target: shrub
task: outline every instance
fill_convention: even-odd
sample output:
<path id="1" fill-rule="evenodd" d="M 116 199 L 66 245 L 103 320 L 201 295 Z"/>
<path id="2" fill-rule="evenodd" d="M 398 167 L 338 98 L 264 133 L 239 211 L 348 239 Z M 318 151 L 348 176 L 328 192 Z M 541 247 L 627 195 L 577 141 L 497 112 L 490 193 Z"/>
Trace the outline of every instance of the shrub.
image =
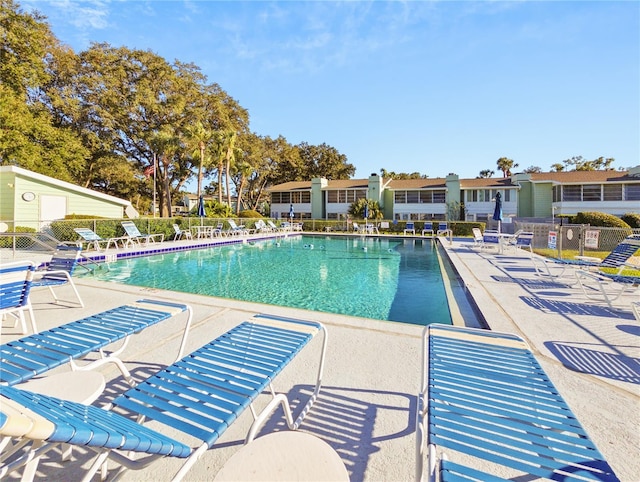
<path id="1" fill-rule="evenodd" d="M 626 213 L 620 218 L 625 222 L 632 228 L 640 228 L 640 214 L 636 213 Z"/>
<path id="2" fill-rule="evenodd" d="M 254 210 L 246 210 L 238 212 L 238 216 L 240 218 L 252 218 L 256 219 L 263 218 L 261 214 Z"/>
<path id="3" fill-rule="evenodd" d="M 573 218 L 572 222 L 576 224 L 589 224 L 590 226 L 607 227 L 612 227 L 629 229 L 631 227 L 626 222 L 616 216 L 605 213 L 597 212 L 580 212 Z"/>
<path id="4" fill-rule="evenodd" d="M 22 237 L 16 236 L 15 239 L 16 247 L 20 249 L 29 249 L 35 244 L 34 241 L 31 237 Z M 13 248 L 13 237 L 4 236 L 0 238 L 0 248 Z M 16 226 L 12 232 L 19 233 L 36 233 L 36 230 L 33 228 L 20 226 Z"/>

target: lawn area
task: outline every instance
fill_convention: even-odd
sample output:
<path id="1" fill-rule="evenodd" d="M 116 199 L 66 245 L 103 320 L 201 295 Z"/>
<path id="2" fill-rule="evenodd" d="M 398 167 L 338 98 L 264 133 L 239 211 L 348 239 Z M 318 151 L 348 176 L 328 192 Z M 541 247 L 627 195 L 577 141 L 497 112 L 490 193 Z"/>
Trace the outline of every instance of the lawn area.
<path id="1" fill-rule="evenodd" d="M 632 257 L 630 263 L 638 266 L 638 269 L 630 268 L 624 268 L 621 274 L 627 276 L 640 277 L 640 258 L 636 252 L 636 256 Z M 557 250 L 553 249 L 534 249 L 535 253 L 548 258 L 557 258 Z M 596 258 L 603 259 L 610 254 L 610 251 L 584 251 L 583 255 Z M 562 250 L 562 258 L 566 260 L 571 260 L 580 255 L 579 250 Z M 607 273 L 616 274 L 618 269 L 612 268 L 602 268 L 602 271 Z"/>

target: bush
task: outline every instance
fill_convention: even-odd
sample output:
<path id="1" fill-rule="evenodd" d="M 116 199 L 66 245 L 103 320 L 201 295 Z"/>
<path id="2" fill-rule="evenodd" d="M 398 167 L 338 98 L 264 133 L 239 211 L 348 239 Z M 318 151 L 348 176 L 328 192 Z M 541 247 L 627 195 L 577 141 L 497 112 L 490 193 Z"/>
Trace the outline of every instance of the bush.
<path id="1" fill-rule="evenodd" d="M 238 212 L 238 216 L 240 218 L 249 218 L 258 219 L 263 218 L 261 214 L 254 210 L 246 210 Z"/>
<path id="2" fill-rule="evenodd" d="M 632 228 L 640 228 L 640 214 L 636 213 L 626 213 L 620 218 L 625 222 Z"/>
<path id="3" fill-rule="evenodd" d="M 30 237 L 23 237 L 15 236 L 15 244 L 18 249 L 29 249 L 35 244 L 33 239 Z M 13 248 L 13 237 L 6 236 L 0 237 L 0 248 Z M 36 229 L 28 227 L 16 226 L 12 232 L 19 233 L 36 233 Z"/>
<path id="4" fill-rule="evenodd" d="M 631 227 L 626 222 L 616 216 L 605 213 L 597 212 L 579 212 L 571 221 L 575 224 L 587 224 L 591 226 L 604 227 L 611 227 L 628 229 Z"/>

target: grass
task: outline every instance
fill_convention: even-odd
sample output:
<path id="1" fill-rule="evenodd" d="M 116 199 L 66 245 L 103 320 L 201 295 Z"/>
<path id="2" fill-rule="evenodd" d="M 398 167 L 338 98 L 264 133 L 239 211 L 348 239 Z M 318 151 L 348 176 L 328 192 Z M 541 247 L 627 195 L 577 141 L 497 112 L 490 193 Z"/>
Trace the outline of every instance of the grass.
<path id="1" fill-rule="evenodd" d="M 548 258 L 557 258 L 557 249 L 547 249 L 534 249 L 535 253 Z M 610 251 L 585 251 L 582 255 L 598 258 L 602 260 L 603 259 L 610 254 Z M 638 269 L 628 268 L 624 268 L 621 274 L 627 276 L 640 277 L 640 263 L 638 263 Z M 575 257 L 580 255 L 579 250 L 562 250 L 562 258 L 568 260 L 575 259 Z M 612 268 L 602 268 L 602 271 L 611 274 L 617 274 L 618 269 Z"/>

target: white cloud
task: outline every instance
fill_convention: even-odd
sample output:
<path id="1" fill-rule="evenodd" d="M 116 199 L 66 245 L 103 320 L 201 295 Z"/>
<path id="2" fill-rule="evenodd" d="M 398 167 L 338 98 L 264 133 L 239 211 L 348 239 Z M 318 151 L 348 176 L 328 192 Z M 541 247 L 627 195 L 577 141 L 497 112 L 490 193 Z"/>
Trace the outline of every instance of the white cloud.
<path id="1" fill-rule="evenodd" d="M 81 29 L 93 29 L 102 30 L 109 26 L 108 20 L 109 14 L 109 1 L 93 0 L 80 2 L 71 0 L 56 0 L 49 3 L 54 7 L 61 17 L 66 18 L 70 24 Z"/>

